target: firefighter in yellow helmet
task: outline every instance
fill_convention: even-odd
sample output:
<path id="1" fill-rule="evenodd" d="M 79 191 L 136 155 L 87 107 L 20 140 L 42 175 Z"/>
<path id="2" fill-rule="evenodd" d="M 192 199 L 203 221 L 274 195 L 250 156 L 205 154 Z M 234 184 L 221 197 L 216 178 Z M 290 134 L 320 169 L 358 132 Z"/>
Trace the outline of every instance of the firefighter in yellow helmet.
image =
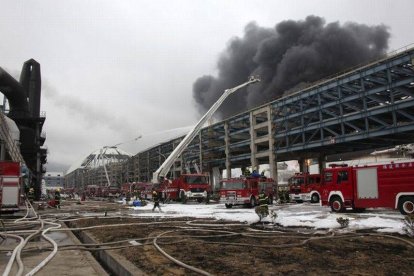
<path id="1" fill-rule="evenodd" d="M 246 169 L 244 172 L 244 176 L 246 177 L 250 177 L 251 175 L 251 173 L 249 169 Z"/>
<path id="2" fill-rule="evenodd" d="M 30 188 L 28 192 L 27 197 L 31 205 L 32 203 L 33 205 L 34 197 L 35 197 L 34 188 Z"/>
<path id="3" fill-rule="evenodd" d="M 152 211 L 154 211 L 157 206 L 158 208 L 161 213 L 160 202 L 160 197 L 158 192 L 154 189 L 153 188 L 152 194 L 152 198 L 154 202 L 154 205 Z"/>
<path id="4" fill-rule="evenodd" d="M 259 218 L 261 222 L 261 219 L 269 215 L 268 204 L 268 198 L 264 190 L 265 189 L 262 189 L 258 196 L 259 205 L 255 210 L 259 217 Z"/>
<path id="5" fill-rule="evenodd" d="M 264 207 L 267 208 L 268 206 L 268 198 L 264 190 L 265 189 L 262 189 L 258 196 L 259 204 L 259 205 Z"/>

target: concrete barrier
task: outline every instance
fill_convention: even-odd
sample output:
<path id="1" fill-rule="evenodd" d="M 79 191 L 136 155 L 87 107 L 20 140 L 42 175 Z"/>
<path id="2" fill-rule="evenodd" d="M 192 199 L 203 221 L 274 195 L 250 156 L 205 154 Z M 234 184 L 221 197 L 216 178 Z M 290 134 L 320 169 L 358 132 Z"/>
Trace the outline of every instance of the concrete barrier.
<path id="1" fill-rule="evenodd" d="M 100 250 L 96 251 L 92 251 L 92 254 L 103 267 L 113 275 L 125 276 L 140 275 L 147 275 L 143 271 L 138 268 L 124 257 L 113 250 Z M 93 236 L 89 234 L 84 231 L 73 231 L 76 236 L 84 243 L 91 243 L 93 244 L 98 243 Z M 71 227 L 71 223 L 68 223 L 68 226 Z"/>

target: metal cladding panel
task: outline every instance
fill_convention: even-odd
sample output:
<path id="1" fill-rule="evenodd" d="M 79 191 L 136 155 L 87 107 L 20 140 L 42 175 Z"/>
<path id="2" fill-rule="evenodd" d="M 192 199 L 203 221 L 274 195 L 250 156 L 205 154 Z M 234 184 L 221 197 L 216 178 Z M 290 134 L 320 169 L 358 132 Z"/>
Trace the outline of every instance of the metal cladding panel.
<path id="1" fill-rule="evenodd" d="M 17 186 L 4 186 L 3 189 L 2 202 L 0 203 L 4 206 L 11 205 L 18 205 L 19 195 L 19 187 Z"/>
<path id="2" fill-rule="evenodd" d="M 377 168 L 375 167 L 373 168 L 363 168 L 357 169 L 356 173 L 357 179 L 357 193 L 358 199 L 378 199 L 378 179 Z"/>

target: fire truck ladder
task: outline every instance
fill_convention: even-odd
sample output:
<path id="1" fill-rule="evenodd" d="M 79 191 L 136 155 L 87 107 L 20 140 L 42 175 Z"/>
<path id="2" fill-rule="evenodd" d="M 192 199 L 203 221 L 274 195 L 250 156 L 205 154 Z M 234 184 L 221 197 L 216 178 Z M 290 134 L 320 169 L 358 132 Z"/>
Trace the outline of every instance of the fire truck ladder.
<path id="1" fill-rule="evenodd" d="M 161 179 L 164 179 L 168 173 L 176 158 L 181 155 L 197 134 L 203 126 L 212 116 L 215 112 L 221 105 L 227 97 L 235 92 L 240 89 L 249 85 L 261 81 L 258 77 L 254 76 L 250 76 L 248 81 L 244 83 L 233 88 L 227 89 L 224 92 L 220 97 L 211 107 L 204 115 L 187 135 L 182 139 L 180 143 L 153 174 L 152 183 L 159 183 Z"/>
<path id="2" fill-rule="evenodd" d="M 20 162 L 23 164 L 25 163 L 23 158 L 20 152 L 20 150 L 18 146 L 16 141 L 12 138 L 10 134 L 10 130 L 7 124 L 4 114 L 0 111 L 0 137 L 3 142 L 4 140 L 5 146 L 13 162 Z"/>

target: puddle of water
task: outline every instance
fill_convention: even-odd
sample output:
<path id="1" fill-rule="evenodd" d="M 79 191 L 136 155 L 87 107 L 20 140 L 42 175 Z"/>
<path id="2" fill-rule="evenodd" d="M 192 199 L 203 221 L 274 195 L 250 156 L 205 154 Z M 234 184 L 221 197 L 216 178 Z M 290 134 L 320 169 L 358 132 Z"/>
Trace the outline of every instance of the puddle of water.
<path id="1" fill-rule="evenodd" d="M 58 245 L 67 245 L 74 244 L 72 240 L 70 238 L 67 233 L 63 232 L 51 232 L 46 234 L 48 237 L 53 239 Z"/>

